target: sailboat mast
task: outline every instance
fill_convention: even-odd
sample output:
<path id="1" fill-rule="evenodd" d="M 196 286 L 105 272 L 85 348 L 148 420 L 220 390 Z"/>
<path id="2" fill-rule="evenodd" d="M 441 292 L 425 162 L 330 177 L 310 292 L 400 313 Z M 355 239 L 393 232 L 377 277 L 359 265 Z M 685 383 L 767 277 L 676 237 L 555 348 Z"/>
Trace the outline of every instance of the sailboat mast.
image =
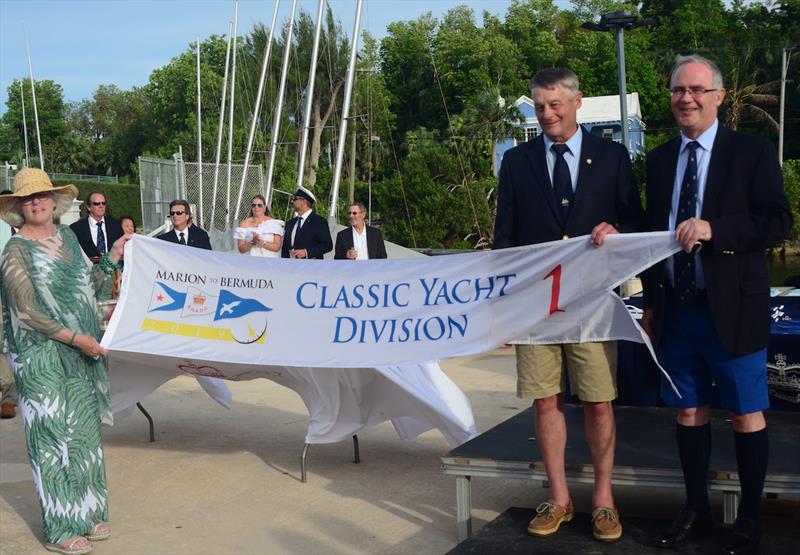
<path id="1" fill-rule="evenodd" d="M 297 185 L 298 189 L 303 186 L 304 176 L 304 170 L 310 123 L 314 92 L 318 54 L 325 0 L 319 0 L 317 17 L 308 82 L 306 90 L 306 99 L 303 125 L 301 131 L 301 138 L 299 148 L 299 160 L 297 180 Z"/>
<path id="2" fill-rule="evenodd" d="M 297 0 L 293 0 L 290 17 L 285 40 L 285 47 L 280 82 L 276 106 L 271 133 L 271 146 L 269 158 L 268 172 L 266 182 L 266 193 L 267 203 L 271 205 L 272 195 L 272 182 L 274 171 L 274 166 L 278 142 L 286 81 L 288 73 L 288 69 L 294 26 L 295 11 Z"/>
<path id="3" fill-rule="evenodd" d="M 234 136 L 234 111 L 235 89 L 236 65 L 237 40 L 238 26 L 239 1 L 236 0 L 235 5 L 234 30 L 233 32 L 232 53 L 231 88 L 230 94 L 229 115 L 228 153 L 227 160 L 227 181 L 225 230 L 229 229 L 230 225 L 230 205 L 232 161 L 232 155 Z"/>
<path id="4" fill-rule="evenodd" d="M 31 56 L 28 41 L 27 32 L 23 26 L 24 35 L 28 60 L 30 81 L 32 90 L 32 97 L 34 109 L 35 123 L 37 138 L 37 142 L 40 165 L 40 169 L 44 170 L 44 154 L 42 149 L 41 138 L 38 115 L 38 110 L 35 92 L 35 86 L 33 74 Z"/>
<path id="5" fill-rule="evenodd" d="M 22 111 L 22 116 L 23 130 L 25 150 L 25 166 L 26 168 L 30 166 L 29 155 L 28 134 L 27 131 L 27 125 L 25 109 L 24 96 L 24 89 L 23 82 L 21 79 L 20 84 L 20 95 Z"/>
<path id="6" fill-rule="evenodd" d="M 340 126 L 335 167 L 331 192 L 331 201 L 328 219 L 330 227 L 337 223 L 338 219 L 337 214 L 337 204 L 341 175 L 347 128 L 352 91 L 356 69 L 356 61 L 358 45 L 358 40 L 363 3 L 363 0 L 358 0 L 356 9 L 356 13 L 353 31 L 349 65 Z"/>
<path id="7" fill-rule="evenodd" d="M 218 185 L 219 171 L 224 123 L 224 111 L 226 98 L 231 46 L 233 38 L 233 23 L 229 21 L 229 37 L 226 52 L 222 96 L 219 113 L 219 119 L 217 143 L 216 149 L 215 168 L 212 194 L 211 227 L 214 226 Z"/>
<path id="8" fill-rule="evenodd" d="M 200 226 L 204 227 L 203 177 L 202 143 L 201 102 L 201 80 L 200 57 L 200 39 L 198 35 L 196 43 L 197 56 L 196 57 L 197 81 L 197 152 L 199 179 L 199 214 Z"/>
<path id="9" fill-rule="evenodd" d="M 255 133 L 260 117 L 260 112 L 263 90 L 266 79 L 266 73 L 271 55 L 275 25 L 276 25 L 278 12 L 280 4 L 280 0 L 276 0 L 270 31 L 263 58 L 255 105 L 250 128 L 244 162 L 244 168 L 238 193 L 236 207 L 236 218 L 238 221 L 241 206 L 243 193 L 250 161 L 252 154 L 252 149 Z"/>

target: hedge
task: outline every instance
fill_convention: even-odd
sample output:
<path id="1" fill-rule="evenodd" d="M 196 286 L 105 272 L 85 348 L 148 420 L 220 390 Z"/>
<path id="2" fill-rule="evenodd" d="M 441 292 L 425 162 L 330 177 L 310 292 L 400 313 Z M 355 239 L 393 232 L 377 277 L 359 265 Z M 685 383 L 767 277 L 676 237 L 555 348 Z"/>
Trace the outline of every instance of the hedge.
<path id="1" fill-rule="evenodd" d="M 91 181 L 57 180 L 53 180 L 54 185 L 59 186 L 70 184 L 74 185 L 79 189 L 78 200 L 85 201 L 81 206 L 81 217 L 87 217 L 87 211 L 85 203 L 86 196 L 93 191 L 102 191 L 107 201 L 107 212 L 110 216 L 118 218 L 124 215 L 128 215 L 134 218 L 138 229 L 142 229 L 142 223 L 140 189 L 138 185 L 100 183 Z"/>

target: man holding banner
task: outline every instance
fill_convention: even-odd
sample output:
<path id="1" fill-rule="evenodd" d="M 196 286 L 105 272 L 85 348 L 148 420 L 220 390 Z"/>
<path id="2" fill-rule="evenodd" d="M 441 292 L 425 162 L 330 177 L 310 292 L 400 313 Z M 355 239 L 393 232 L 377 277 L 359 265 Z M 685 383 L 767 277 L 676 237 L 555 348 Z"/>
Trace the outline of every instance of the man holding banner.
<path id="1" fill-rule="evenodd" d="M 742 494 L 732 538 L 724 553 L 752 553 L 758 549 L 760 501 L 767 467 L 768 439 L 763 410 L 769 406 L 766 372 L 766 348 L 770 338 L 769 289 L 765 249 L 786 239 L 793 225 L 775 148 L 762 139 L 737 133 L 720 126 L 716 117 L 725 95 L 722 74 L 714 63 L 698 55 L 678 57 L 670 80 L 672 112 L 681 130 L 681 136 L 656 148 L 647 157 L 647 222 L 651 231 L 673 230 L 684 251 L 651 268 L 645 275 L 645 308 L 642 325 L 657 342 L 659 360 L 674 380 L 681 397 L 662 384 L 661 395 L 666 404 L 678 408 L 676 435 L 687 495 L 686 505 L 669 530 L 656 540 L 660 547 L 671 547 L 711 528 L 708 482 L 711 443 L 709 404 L 714 401 L 729 412 L 735 435 L 735 447 Z"/>
<path id="2" fill-rule="evenodd" d="M 501 165 L 494 242 L 495 249 L 542 243 L 591 233 L 593 242 L 600 247 L 606 234 L 637 231 L 642 223 L 643 214 L 627 150 L 614 142 L 594 137 L 577 125 L 577 111 L 582 103 L 577 76 L 568 69 L 554 68 L 540 71 L 531 79 L 531 93 L 543 135 L 507 151 Z M 593 460 L 595 484 L 592 500 L 593 535 L 601 541 L 614 541 L 620 537 L 622 530 L 611 487 L 615 441 L 615 425 L 611 402 L 616 396 L 616 342 L 593 342 L 538 345 L 517 345 L 518 397 L 534 400 L 536 436 L 550 484 L 551 497 L 537 508 L 537 516 L 529 523 L 528 532 L 539 537 L 554 534 L 561 524 L 573 520 L 573 507 L 565 476 L 566 426 L 563 407 L 567 370 L 572 392 L 578 396 L 584 407 L 586 434 Z"/>

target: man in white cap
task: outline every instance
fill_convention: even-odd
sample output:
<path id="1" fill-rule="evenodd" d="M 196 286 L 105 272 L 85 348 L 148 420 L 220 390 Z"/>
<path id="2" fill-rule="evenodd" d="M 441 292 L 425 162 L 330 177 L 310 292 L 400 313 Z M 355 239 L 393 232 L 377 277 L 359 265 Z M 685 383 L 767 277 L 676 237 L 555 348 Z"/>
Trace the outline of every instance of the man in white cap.
<path id="1" fill-rule="evenodd" d="M 292 206 L 297 215 L 287 223 L 282 248 L 282 258 L 321 259 L 334 248 L 327 220 L 313 212 L 314 196 L 309 190 L 301 187 L 294 194 L 291 200 Z"/>

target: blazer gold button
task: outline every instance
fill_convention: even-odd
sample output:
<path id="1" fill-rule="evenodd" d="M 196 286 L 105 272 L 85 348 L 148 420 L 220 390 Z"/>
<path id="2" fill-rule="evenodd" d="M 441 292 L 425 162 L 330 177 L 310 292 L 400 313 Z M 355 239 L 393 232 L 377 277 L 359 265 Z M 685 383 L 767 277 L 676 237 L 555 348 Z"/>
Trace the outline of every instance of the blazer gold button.
<path id="1" fill-rule="evenodd" d="M 565 234 L 564 236 L 563 234 L 562 240 L 566 240 L 569 239 L 569 236 Z"/>
<path id="2" fill-rule="evenodd" d="M 592 160 L 591 158 L 587 158 L 586 161 L 587 164 L 590 165 L 592 164 Z"/>

